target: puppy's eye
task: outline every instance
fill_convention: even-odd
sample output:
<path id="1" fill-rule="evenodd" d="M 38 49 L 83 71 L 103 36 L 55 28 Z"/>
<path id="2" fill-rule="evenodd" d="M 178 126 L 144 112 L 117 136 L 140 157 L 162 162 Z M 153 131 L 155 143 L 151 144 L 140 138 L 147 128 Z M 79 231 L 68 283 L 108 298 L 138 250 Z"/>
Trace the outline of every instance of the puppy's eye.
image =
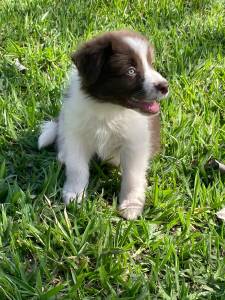
<path id="1" fill-rule="evenodd" d="M 136 73 L 136 69 L 133 67 L 129 67 L 127 71 L 127 75 L 131 77 L 135 77 Z"/>

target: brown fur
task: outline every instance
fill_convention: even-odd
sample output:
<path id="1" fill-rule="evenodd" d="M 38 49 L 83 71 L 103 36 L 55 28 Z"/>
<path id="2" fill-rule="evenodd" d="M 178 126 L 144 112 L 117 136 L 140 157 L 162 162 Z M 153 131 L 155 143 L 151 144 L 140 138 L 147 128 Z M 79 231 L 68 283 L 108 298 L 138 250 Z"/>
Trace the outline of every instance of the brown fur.
<path id="1" fill-rule="evenodd" d="M 98 101 L 115 103 L 129 108 L 127 101 L 130 97 L 134 96 L 137 98 L 145 98 L 145 93 L 142 87 L 142 85 L 144 78 L 142 62 L 137 54 L 121 39 L 121 35 L 137 36 L 147 41 L 144 37 L 134 32 L 121 31 L 106 33 L 86 43 L 76 52 L 72 56 L 73 61 L 77 67 L 82 79 L 82 87 L 85 92 L 93 97 Z M 126 70 L 133 66 L 136 70 L 136 76 L 132 79 L 126 75 Z M 153 48 L 149 45 L 148 62 L 152 63 Z"/>
<path id="2" fill-rule="evenodd" d="M 154 155 L 159 153 L 160 151 L 161 146 L 160 133 L 160 116 L 158 113 L 157 115 L 153 115 L 150 117 L 149 118 L 149 125 L 151 129 L 151 137 L 154 141 L 152 152 Z"/>

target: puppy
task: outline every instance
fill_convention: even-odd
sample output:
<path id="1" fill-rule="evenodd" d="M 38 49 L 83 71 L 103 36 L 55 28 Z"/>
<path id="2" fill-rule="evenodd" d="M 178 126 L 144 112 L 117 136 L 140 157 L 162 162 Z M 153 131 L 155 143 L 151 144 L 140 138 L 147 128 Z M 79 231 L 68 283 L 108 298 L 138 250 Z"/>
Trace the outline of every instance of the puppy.
<path id="1" fill-rule="evenodd" d="M 122 180 L 119 201 L 119 209 L 122 216 L 127 219 L 136 219 L 142 212 L 145 203 L 146 173 L 150 159 L 159 147 L 159 114 L 160 106 L 157 100 L 168 95 L 168 83 L 159 73 L 154 70 L 152 65 L 153 57 L 153 50 L 147 39 L 138 33 L 127 31 L 116 31 L 106 33 L 85 43 L 81 48 L 72 55 L 74 66 L 70 76 L 70 81 L 61 112 L 57 121 L 51 121 L 44 124 L 38 143 L 40 149 L 49 145 L 56 140 L 58 149 L 58 159 L 66 165 L 66 180 L 63 190 L 63 197 L 66 204 L 73 200 L 80 202 L 85 194 L 89 179 L 89 162 L 95 153 L 102 159 L 122 168 Z"/>

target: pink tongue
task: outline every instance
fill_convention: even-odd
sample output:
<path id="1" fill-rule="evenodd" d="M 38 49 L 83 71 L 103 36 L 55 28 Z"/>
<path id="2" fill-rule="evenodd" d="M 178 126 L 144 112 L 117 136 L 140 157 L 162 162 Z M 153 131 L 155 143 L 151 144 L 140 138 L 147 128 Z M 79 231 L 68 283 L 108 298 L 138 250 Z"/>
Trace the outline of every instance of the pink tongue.
<path id="1" fill-rule="evenodd" d="M 158 102 L 154 101 L 150 103 L 144 102 L 139 104 L 142 104 L 140 105 L 144 111 L 148 112 L 155 113 L 159 112 L 160 108 L 160 106 Z"/>

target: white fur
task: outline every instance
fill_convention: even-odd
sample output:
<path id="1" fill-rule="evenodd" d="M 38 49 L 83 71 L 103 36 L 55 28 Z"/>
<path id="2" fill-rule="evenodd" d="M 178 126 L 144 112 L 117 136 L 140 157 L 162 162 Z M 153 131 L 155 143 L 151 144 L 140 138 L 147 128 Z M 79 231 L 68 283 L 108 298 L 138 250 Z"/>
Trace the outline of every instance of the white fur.
<path id="1" fill-rule="evenodd" d="M 149 159 L 151 156 L 151 147 L 154 142 L 151 138 L 151 129 L 149 133 L 149 117 L 138 112 L 121 106 L 107 103 L 99 103 L 87 96 L 80 88 L 80 80 L 77 70 L 73 69 L 70 78 L 70 82 L 67 95 L 61 112 L 59 118 L 58 127 L 53 123 L 47 123 L 43 128 L 42 134 L 39 139 L 39 149 L 51 143 L 57 134 L 58 140 L 58 158 L 65 163 L 66 169 L 66 180 L 63 190 L 63 197 L 66 204 L 75 198 L 79 203 L 85 195 L 85 191 L 88 185 L 89 177 L 89 163 L 92 156 L 97 153 L 99 157 L 105 160 L 110 160 L 113 164 L 121 166 L 122 174 L 122 179 L 120 196 L 119 201 L 119 208 L 122 216 L 128 219 L 135 219 L 140 215 L 143 209 L 145 200 L 146 174 Z M 146 58 L 147 51 L 146 44 L 135 39 L 127 38 L 127 42 L 136 49 L 142 59 L 145 70 L 145 74 L 146 88 L 152 88 L 156 80 L 162 80 L 162 76 L 148 66 Z M 161 95 L 157 94 L 157 98 Z"/>
<path id="2" fill-rule="evenodd" d="M 49 121 L 51 122 L 44 122 L 41 128 L 41 132 L 42 132 L 39 138 L 38 143 L 38 148 L 40 149 L 48 146 L 54 142 L 56 138 L 57 132 L 57 123 L 53 121 Z"/>

